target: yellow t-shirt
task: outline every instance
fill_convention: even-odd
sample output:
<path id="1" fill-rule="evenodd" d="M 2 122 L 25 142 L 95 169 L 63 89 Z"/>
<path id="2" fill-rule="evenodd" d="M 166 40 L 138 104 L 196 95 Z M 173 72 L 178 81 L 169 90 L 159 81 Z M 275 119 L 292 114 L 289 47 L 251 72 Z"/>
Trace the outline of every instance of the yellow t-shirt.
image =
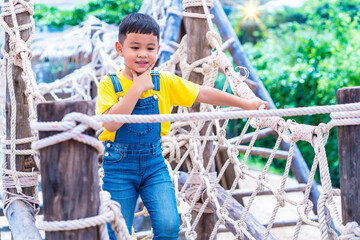
<path id="1" fill-rule="evenodd" d="M 176 106 L 191 107 L 196 99 L 198 95 L 200 87 L 199 85 L 186 80 L 171 73 L 160 71 L 160 91 L 150 90 L 143 93 L 139 98 L 145 98 L 154 95 L 154 91 L 158 97 L 159 110 L 160 114 L 171 114 L 171 106 Z M 98 94 L 97 99 L 96 114 L 100 115 L 118 102 L 118 98 L 124 96 L 133 84 L 133 82 L 122 75 L 119 70 L 116 74 L 121 83 L 123 91 L 116 94 L 110 77 L 106 75 L 101 80 L 98 87 Z M 103 133 L 99 137 L 99 141 L 114 141 L 115 135 L 116 132 L 110 132 L 105 129 Z M 161 122 L 161 136 L 167 135 L 170 129 L 170 122 Z"/>

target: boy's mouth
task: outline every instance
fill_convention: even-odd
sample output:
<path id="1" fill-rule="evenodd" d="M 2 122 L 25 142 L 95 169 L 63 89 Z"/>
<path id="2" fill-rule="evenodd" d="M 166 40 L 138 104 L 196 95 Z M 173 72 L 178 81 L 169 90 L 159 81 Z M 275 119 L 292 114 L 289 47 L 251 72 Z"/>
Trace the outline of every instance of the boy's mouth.
<path id="1" fill-rule="evenodd" d="M 139 61 L 135 63 L 138 65 L 141 66 L 145 66 L 149 63 L 145 61 Z"/>

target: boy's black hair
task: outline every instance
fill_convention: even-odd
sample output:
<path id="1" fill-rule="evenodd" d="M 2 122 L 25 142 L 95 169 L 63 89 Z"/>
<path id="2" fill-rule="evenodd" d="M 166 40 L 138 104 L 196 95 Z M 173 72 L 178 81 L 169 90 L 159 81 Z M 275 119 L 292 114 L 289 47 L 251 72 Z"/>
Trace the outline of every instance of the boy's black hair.
<path id="1" fill-rule="evenodd" d="M 160 32 L 160 28 L 156 21 L 150 16 L 146 14 L 138 13 L 133 13 L 124 17 L 121 22 L 119 26 L 119 33 L 118 37 L 121 44 L 123 44 L 127 34 L 130 33 L 153 34 L 157 37 L 157 38 L 159 42 Z"/>

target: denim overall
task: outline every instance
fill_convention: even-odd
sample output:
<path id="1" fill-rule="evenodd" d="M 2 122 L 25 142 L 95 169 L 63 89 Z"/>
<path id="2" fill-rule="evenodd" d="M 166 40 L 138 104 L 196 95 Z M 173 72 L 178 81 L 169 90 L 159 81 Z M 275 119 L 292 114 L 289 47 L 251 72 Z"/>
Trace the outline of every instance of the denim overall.
<path id="1" fill-rule="evenodd" d="M 110 192 L 112 200 L 117 201 L 121 206 L 121 210 L 126 222 L 129 232 L 131 232 L 136 204 L 139 194 L 145 206 L 149 212 L 154 234 L 154 239 L 177 239 L 179 230 L 179 217 L 177 209 L 174 188 L 166 165 L 162 156 L 161 139 L 160 133 L 161 127 L 161 123 L 126 123 L 117 130 L 114 142 L 108 141 L 105 142 L 105 150 L 103 160 L 103 167 L 105 174 L 103 178 L 103 189 Z M 132 114 L 159 114 L 158 101 L 157 94 L 143 99 L 139 99 L 136 104 Z M 153 71 L 151 73 L 155 91 L 160 91 L 160 79 L 159 72 Z M 111 79 L 116 93 L 122 91 L 121 83 L 115 74 L 109 74 Z M 115 235 L 108 223 L 108 228 L 110 239 L 116 239 Z"/>

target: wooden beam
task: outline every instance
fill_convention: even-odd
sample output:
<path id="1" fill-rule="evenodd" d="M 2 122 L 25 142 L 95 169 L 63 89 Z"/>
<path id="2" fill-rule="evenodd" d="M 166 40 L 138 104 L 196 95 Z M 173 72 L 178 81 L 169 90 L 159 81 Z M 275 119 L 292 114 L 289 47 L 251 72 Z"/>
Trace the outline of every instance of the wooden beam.
<path id="1" fill-rule="evenodd" d="M 257 139 L 261 139 L 267 137 L 271 135 L 276 135 L 277 133 L 277 132 L 269 128 L 266 128 L 259 131 Z M 241 143 L 246 143 L 250 142 L 254 135 L 254 132 L 252 132 L 244 135 L 241 141 Z M 239 136 L 232 138 L 228 140 L 230 143 L 234 143 L 238 140 Z"/>
<path id="2" fill-rule="evenodd" d="M 44 221 L 54 221 L 71 220 L 95 216 L 97 217 L 100 203 L 99 194 L 100 190 L 98 174 L 98 155 L 95 149 L 88 145 L 73 140 L 69 140 L 40 150 L 41 160 L 42 189 L 43 193 L 44 217 Z M 95 115 L 95 105 L 93 101 L 79 101 L 77 102 L 50 102 L 39 104 L 37 109 L 39 122 L 59 121 L 67 114 L 73 112 L 80 112 L 89 115 Z M 92 227 L 81 230 L 68 231 L 46 232 L 46 238 L 55 240 L 62 239 L 84 239 L 95 240 L 100 239 L 99 231 L 99 227 Z M 39 132 L 40 139 L 53 135 L 58 132 L 48 132 Z M 95 136 L 95 130 L 86 130 L 85 133 L 91 136 Z"/>
<path id="3" fill-rule="evenodd" d="M 254 239 L 264 239 L 265 228 L 251 213 L 247 213 L 245 218 L 245 222 L 247 227 L 247 231 L 252 235 Z M 244 212 L 244 208 L 238 201 L 231 197 L 227 205 L 226 210 L 228 211 L 228 215 L 231 219 L 235 220 L 239 220 Z M 220 186 L 217 186 L 217 199 L 222 207 L 224 203 L 228 194 L 229 193 Z M 235 236 L 237 233 L 236 228 L 232 223 L 225 219 L 225 225 Z M 208 205 L 213 211 L 217 211 L 215 204 L 210 202 Z M 278 239 L 270 233 L 267 239 L 271 240 Z M 204 195 L 204 202 L 207 198 L 207 193 L 205 190 Z M 245 239 L 250 239 L 245 236 L 244 240 Z"/>
<path id="4" fill-rule="evenodd" d="M 161 37 L 162 41 L 161 45 L 162 44 L 169 45 L 173 42 L 178 42 L 179 36 L 182 17 L 178 15 L 174 12 L 170 12 L 168 15 L 166 22 L 165 28 Z M 172 53 L 167 51 L 162 51 L 158 59 L 158 66 L 159 66 L 171 58 Z M 180 14 L 182 11 L 182 0 L 172 0 L 171 3 L 171 8 L 177 10 Z"/>
<path id="5" fill-rule="evenodd" d="M 240 197 L 240 198 L 244 197 L 248 197 L 252 195 L 254 190 L 252 189 L 248 190 L 240 189 L 235 189 L 232 195 L 234 197 Z M 284 190 L 286 193 L 297 192 L 305 192 L 306 188 L 306 184 L 299 184 L 296 186 L 288 187 L 284 188 Z M 269 195 L 273 195 L 273 192 L 270 190 L 262 190 L 264 191 L 259 191 L 257 194 L 257 196 Z"/>
<path id="6" fill-rule="evenodd" d="M 10 97 L 8 85 L 6 87 L 6 131 L 7 140 L 10 140 L 11 126 L 10 120 L 13 113 L 16 115 L 16 139 L 20 139 L 30 137 L 32 136 L 29 121 L 29 105 L 25 94 L 26 84 L 21 75 L 23 71 L 20 67 L 12 64 L 12 75 L 16 101 L 16 112 L 12 113 Z M 10 228 L 14 239 L 42 239 L 39 232 L 35 225 L 35 217 L 34 209 L 23 201 L 21 200 L 16 200 L 8 206 L 7 213 Z M 36 167 L 33 156 L 29 155 L 16 155 L 16 170 L 23 172 L 31 172 L 33 167 Z M 18 13 L 16 16 L 19 26 L 30 23 L 32 18 L 28 12 Z M 30 38 L 31 29 L 20 31 L 21 38 L 25 41 Z M 34 196 L 34 187 L 21 188 L 23 193 L 28 196 Z M 5 50 L 8 54 L 10 51 L 10 47 L 9 42 L 10 38 L 8 34 L 5 34 Z M 16 149 L 20 150 L 31 149 L 30 143 L 24 144 L 17 144 Z M 11 16 L 6 16 L 4 20 L 10 27 L 14 27 Z M 10 157 L 7 155 L 5 159 L 7 163 L 7 168 L 10 169 Z M 12 193 L 17 194 L 16 188 L 6 190 Z M 6 60 L 6 69 L 10 63 Z M 8 72 L 4 75 L 7 76 Z M 4 2 L 9 2 L 8 0 Z"/>
<path id="7" fill-rule="evenodd" d="M 340 186 L 341 191 L 342 215 L 343 224 L 354 221 L 356 222 L 360 222 L 360 210 L 359 206 L 360 202 L 360 191 L 359 193 L 360 185 L 360 143 L 359 139 L 360 133 L 360 125 L 352 125 L 350 126 L 341 126 L 337 127 L 338 135 L 338 143 Z M 340 104 L 360 102 L 360 86 L 355 87 L 351 87 L 339 89 L 337 92 L 337 103 Z"/>
<path id="8" fill-rule="evenodd" d="M 255 156 L 259 156 L 267 158 L 268 157 L 269 157 L 272 151 L 272 149 L 270 149 L 259 147 L 252 147 L 250 154 Z M 288 156 L 288 152 L 287 151 L 277 150 L 274 158 L 279 159 L 284 159 L 286 160 Z M 239 152 L 244 153 L 247 151 L 248 147 L 249 146 L 239 145 L 237 148 Z M 228 149 L 228 147 L 224 145 L 221 145 L 219 151 Z"/>

